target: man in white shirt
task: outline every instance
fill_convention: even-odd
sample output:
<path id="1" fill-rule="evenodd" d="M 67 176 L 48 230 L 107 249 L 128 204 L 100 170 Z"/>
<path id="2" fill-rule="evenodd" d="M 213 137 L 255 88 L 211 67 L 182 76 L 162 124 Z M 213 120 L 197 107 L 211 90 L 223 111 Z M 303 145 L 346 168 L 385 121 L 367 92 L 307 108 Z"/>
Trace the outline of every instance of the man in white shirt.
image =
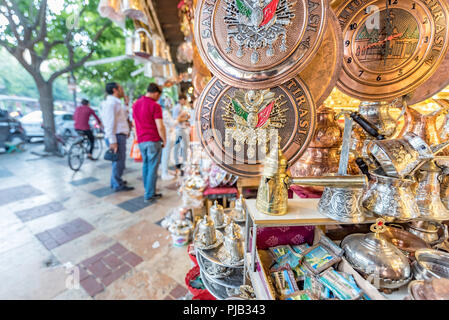
<path id="1" fill-rule="evenodd" d="M 111 188 L 116 192 L 133 190 L 134 188 L 126 185 L 126 183 L 122 178 L 125 167 L 126 155 L 126 140 L 129 135 L 128 112 L 120 99 L 125 97 L 123 89 L 119 84 L 114 82 L 106 84 L 106 91 L 108 95 L 102 106 L 102 115 L 104 127 L 106 144 L 114 153 L 118 153 L 118 160 L 113 162 L 112 163 Z"/>

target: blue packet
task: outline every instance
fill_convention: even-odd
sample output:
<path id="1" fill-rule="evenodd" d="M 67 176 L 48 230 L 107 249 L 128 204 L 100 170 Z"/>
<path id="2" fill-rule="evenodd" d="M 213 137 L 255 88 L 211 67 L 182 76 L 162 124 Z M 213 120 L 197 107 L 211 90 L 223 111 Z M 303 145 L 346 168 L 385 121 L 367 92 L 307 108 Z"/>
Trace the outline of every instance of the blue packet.
<path id="1" fill-rule="evenodd" d="M 331 290 L 335 297 L 341 300 L 354 300 L 358 299 L 362 296 L 363 292 L 360 288 L 353 284 L 349 281 L 342 275 L 336 271 L 332 268 L 330 268 L 318 275 L 318 280 L 321 284 L 325 286 Z"/>

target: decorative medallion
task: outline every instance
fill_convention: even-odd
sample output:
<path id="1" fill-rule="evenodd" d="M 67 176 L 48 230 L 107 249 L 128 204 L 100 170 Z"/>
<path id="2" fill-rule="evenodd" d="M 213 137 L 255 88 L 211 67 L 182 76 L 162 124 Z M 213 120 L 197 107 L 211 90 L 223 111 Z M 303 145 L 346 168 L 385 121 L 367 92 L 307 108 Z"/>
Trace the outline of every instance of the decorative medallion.
<path id="1" fill-rule="evenodd" d="M 328 10 L 328 19 L 323 40 L 318 50 L 311 61 L 299 75 L 308 86 L 310 90 L 317 107 L 321 106 L 323 103 L 331 93 L 336 84 L 341 71 L 343 60 L 343 36 L 337 19 L 332 10 Z"/>
<path id="2" fill-rule="evenodd" d="M 315 127 L 316 117 L 313 99 L 306 85 L 298 78 L 294 78 L 280 86 L 269 89 L 257 90 L 240 89 L 226 84 L 217 78 L 213 78 L 203 92 L 197 105 L 196 114 L 198 132 L 202 145 L 210 157 L 223 169 L 235 175 L 246 177 L 257 177 L 261 175 L 266 152 L 277 139 L 272 139 L 279 135 L 281 142 L 281 147 L 290 165 L 295 162 L 304 152 L 311 140 Z"/>
<path id="3" fill-rule="evenodd" d="M 433 75 L 445 57 L 449 44 L 449 6 L 446 0 L 353 0 L 342 2 L 336 10 L 338 19 L 343 32 L 344 53 L 343 68 L 337 85 L 340 90 L 349 95 L 364 101 L 388 101 L 412 92 Z"/>
<path id="4" fill-rule="evenodd" d="M 214 75 L 227 84 L 247 89 L 265 89 L 282 84 L 295 76 L 308 64 L 318 48 L 323 38 L 326 22 L 328 5 L 326 0 L 203 0 L 198 2 L 195 14 L 195 39 L 202 57 L 204 61 Z"/>

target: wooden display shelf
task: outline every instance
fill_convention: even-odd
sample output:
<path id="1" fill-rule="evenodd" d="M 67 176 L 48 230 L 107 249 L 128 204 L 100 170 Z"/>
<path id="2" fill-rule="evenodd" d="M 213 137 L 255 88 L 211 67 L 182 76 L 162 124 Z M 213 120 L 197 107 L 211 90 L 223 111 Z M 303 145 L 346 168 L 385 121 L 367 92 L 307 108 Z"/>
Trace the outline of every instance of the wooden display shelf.
<path id="1" fill-rule="evenodd" d="M 263 227 L 272 226 L 298 226 L 321 225 L 330 225 L 353 224 L 352 222 L 346 223 L 331 219 L 321 214 L 317 209 L 318 205 L 319 199 L 288 199 L 288 214 L 281 216 L 274 216 L 261 213 L 256 208 L 256 199 L 250 199 L 246 200 L 247 210 L 250 215 L 254 225 Z M 375 223 L 375 218 L 370 218 L 362 223 Z"/>

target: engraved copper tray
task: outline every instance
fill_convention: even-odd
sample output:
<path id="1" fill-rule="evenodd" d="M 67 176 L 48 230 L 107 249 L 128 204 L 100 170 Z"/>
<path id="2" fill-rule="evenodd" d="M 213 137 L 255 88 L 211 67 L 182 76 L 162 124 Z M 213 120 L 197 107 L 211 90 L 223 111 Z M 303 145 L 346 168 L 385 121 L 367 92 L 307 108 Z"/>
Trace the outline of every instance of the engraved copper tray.
<path id="1" fill-rule="evenodd" d="M 250 90 L 240 89 L 228 85 L 214 77 L 203 92 L 197 105 L 196 115 L 198 135 L 203 147 L 216 164 L 225 170 L 235 175 L 245 177 L 259 177 L 262 173 L 266 147 L 270 146 L 272 134 L 279 135 L 282 150 L 290 165 L 299 159 L 308 146 L 313 135 L 316 121 L 316 112 L 314 102 L 306 85 L 298 78 L 294 78 L 280 86 L 264 90 Z"/>
<path id="2" fill-rule="evenodd" d="M 312 59 L 322 41 L 327 20 L 328 0 L 263 0 L 259 1 L 249 0 L 199 0 L 195 12 L 195 40 L 203 60 L 213 74 L 224 82 L 234 86 L 249 89 L 257 89 L 268 88 L 280 85 L 298 74 Z"/>

